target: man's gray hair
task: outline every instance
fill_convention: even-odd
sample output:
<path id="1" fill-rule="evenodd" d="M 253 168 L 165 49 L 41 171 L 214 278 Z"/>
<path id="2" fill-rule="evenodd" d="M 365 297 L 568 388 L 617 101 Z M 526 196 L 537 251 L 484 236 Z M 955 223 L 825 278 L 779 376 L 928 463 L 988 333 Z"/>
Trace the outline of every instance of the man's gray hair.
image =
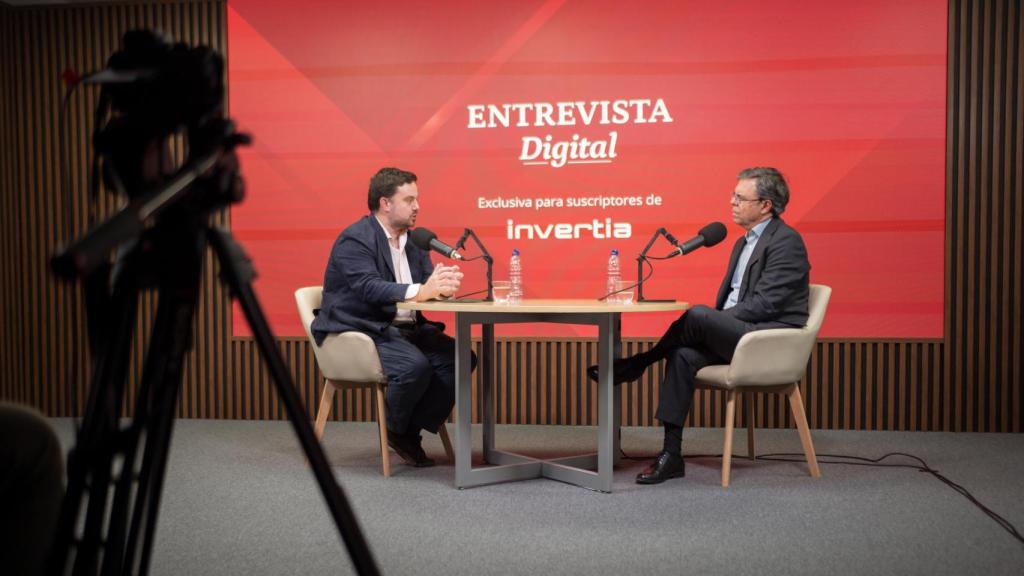
<path id="1" fill-rule="evenodd" d="M 772 167 L 754 167 L 741 170 L 737 176 L 737 180 L 748 179 L 755 179 L 758 198 L 772 201 L 772 217 L 778 217 L 783 213 L 790 197 L 789 189 L 785 179 L 779 171 Z"/>

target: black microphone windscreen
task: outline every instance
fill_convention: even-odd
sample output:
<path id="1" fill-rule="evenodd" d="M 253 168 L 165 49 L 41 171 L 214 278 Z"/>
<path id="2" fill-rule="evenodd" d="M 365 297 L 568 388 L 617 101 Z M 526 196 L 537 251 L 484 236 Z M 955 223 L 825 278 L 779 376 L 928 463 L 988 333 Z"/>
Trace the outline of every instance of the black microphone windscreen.
<path id="1" fill-rule="evenodd" d="M 437 235 L 428 229 L 422 228 L 415 228 L 409 232 L 410 241 L 417 247 L 428 252 L 430 249 L 430 242 L 436 239 Z"/>
<path id="2" fill-rule="evenodd" d="M 702 228 L 699 233 L 705 240 L 704 247 L 712 247 L 724 240 L 727 235 L 727 230 L 724 224 L 720 222 L 713 222 Z"/>

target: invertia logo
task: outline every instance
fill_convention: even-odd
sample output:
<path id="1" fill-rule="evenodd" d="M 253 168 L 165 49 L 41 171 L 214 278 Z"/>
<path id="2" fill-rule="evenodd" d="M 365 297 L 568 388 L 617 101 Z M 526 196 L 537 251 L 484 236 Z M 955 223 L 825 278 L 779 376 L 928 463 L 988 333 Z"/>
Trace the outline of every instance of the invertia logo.
<path id="1" fill-rule="evenodd" d="M 550 127 L 672 123 L 673 119 L 663 99 L 631 99 L 553 102 L 486 104 L 472 104 L 467 106 L 467 129 Z M 610 131 L 599 136 L 574 134 L 569 139 L 557 140 L 550 134 L 542 136 L 523 136 L 519 160 L 525 165 L 546 165 L 558 169 L 568 164 L 610 164 L 617 156 L 618 132 Z"/>
<path id="2" fill-rule="evenodd" d="M 610 218 L 606 218 L 602 221 L 594 218 L 591 222 L 577 223 L 521 224 L 517 224 L 511 219 L 507 219 L 507 239 L 544 239 L 552 238 L 560 240 L 578 239 L 585 236 L 600 239 L 612 238 L 619 239 L 627 239 L 632 237 L 632 228 L 630 223 L 614 222 Z"/>

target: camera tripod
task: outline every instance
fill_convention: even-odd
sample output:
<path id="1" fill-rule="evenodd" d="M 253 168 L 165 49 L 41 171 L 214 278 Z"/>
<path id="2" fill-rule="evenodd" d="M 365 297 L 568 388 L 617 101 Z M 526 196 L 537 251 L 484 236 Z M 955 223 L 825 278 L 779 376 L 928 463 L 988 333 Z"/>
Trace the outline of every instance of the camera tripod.
<path id="1" fill-rule="evenodd" d="M 199 296 L 203 260 L 207 246 L 212 248 L 221 268 L 221 278 L 240 304 L 357 573 L 379 573 L 350 504 L 332 474 L 252 287 L 255 272 L 248 258 L 229 232 L 208 225 L 211 212 L 241 198 L 241 182 L 233 147 L 248 140 L 235 132 L 229 120 L 216 125 L 207 154 L 198 154 L 169 180 L 131 197 L 128 206 L 56 255 L 51 263 L 60 276 L 83 279 L 93 363 L 88 399 L 77 441 L 68 458 L 68 484 L 49 565 L 50 574 L 148 574 L 185 355 L 192 344 L 192 327 Z M 140 291 L 155 286 L 159 301 L 131 421 L 125 426 L 119 421 L 125 397 L 128 362 Z M 144 151 L 125 154 L 133 165 Z M 109 253 L 119 252 L 115 264 L 109 264 Z M 112 180 L 124 187 L 115 170 Z"/>

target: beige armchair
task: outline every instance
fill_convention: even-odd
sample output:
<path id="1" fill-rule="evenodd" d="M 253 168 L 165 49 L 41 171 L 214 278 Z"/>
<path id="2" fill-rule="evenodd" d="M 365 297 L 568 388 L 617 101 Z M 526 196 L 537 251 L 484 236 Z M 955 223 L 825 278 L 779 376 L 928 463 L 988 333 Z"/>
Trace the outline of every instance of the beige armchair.
<path id="1" fill-rule="evenodd" d="M 740 339 L 730 365 L 714 365 L 703 368 L 696 375 L 696 388 L 724 390 L 727 394 L 725 432 L 722 468 L 722 487 L 728 487 L 730 480 L 733 432 L 737 397 L 741 392 L 746 395 L 748 443 L 748 455 L 753 460 L 755 456 L 753 426 L 753 394 L 759 392 L 783 393 L 788 396 L 791 413 L 798 429 L 811 476 L 821 477 L 811 439 L 799 386 L 799 382 L 803 377 L 833 289 L 823 285 L 810 285 L 809 320 L 804 328 L 767 329 L 748 333 Z"/>
<path id="2" fill-rule="evenodd" d="M 313 350 L 321 373 L 325 381 L 316 417 L 315 432 L 318 439 L 322 438 L 323 433 L 336 390 L 346 388 L 375 388 L 377 415 L 384 477 L 390 477 L 390 463 L 387 441 L 385 390 L 387 383 L 376 348 L 371 338 L 365 334 L 354 331 L 328 335 L 321 346 L 317 346 L 311 332 L 311 324 L 314 317 L 313 310 L 320 307 L 322 295 L 322 286 L 311 286 L 296 290 L 295 297 L 300 317 Z M 438 432 L 449 461 L 453 461 L 453 452 L 446 428 L 443 423 Z"/>

